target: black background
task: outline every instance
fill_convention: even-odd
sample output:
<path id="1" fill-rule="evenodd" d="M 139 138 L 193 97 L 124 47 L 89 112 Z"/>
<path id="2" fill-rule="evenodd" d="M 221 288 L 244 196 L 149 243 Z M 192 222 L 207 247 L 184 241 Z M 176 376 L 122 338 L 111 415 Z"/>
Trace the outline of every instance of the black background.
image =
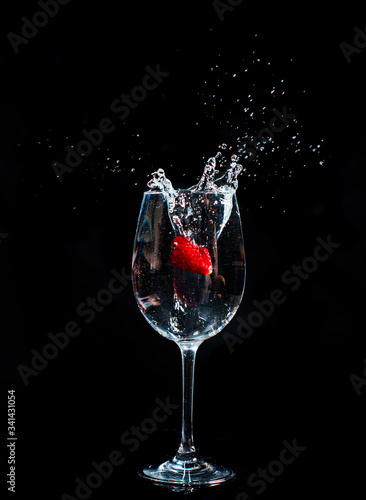
<path id="1" fill-rule="evenodd" d="M 366 16 L 351 2 L 321 14 L 315 5 L 242 4 L 225 13 L 222 22 L 210 1 L 130 3 L 71 1 L 15 54 L 7 37 L 9 32 L 20 34 L 23 15 L 29 19 L 40 9 L 36 2 L 3 2 L 1 7 L 0 216 L 0 245 L 1 409 L 1 497 L 6 496 L 6 393 L 16 388 L 17 416 L 16 498 L 60 498 L 65 492 L 75 497 L 76 478 L 84 480 L 93 471 L 92 462 L 103 462 L 113 450 L 120 449 L 127 460 L 89 497 L 110 499 L 141 495 L 162 499 L 183 496 L 138 479 L 136 468 L 171 456 L 179 442 L 180 412 L 178 408 L 133 454 L 120 444 L 120 436 L 152 414 L 158 398 L 180 404 L 181 369 L 178 347 L 153 331 L 138 311 L 130 284 L 88 325 L 76 312 L 78 305 L 108 285 L 112 269 L 129 272 L 134 234 L 143 191 L 151 171 L 162 166 L 174 184 L 183 187 L 196 183 L 206 160 L 222 142 L 236 143 L 229 121 L 239 125 L 241 134 L 259 131 L 273 115 L 261 115 L 262 106 L 292 109 L 301 125 L 301 151 L 296 155 L 290 147 L 292 127 L 275 137 L 279 148 L 275 154 L 262 155 L 262 164 L 248 163 L 237 193 L 242 216 L 247 258 L 247 285 L 238 314 L 243 319 L 277 287 L 283 290 L 287 300 L 231 354 L 221 333 L 198 350 L 195 399 L 195 436 L 202 454 L 232 466 L 238 473 L 237 479 L 223 487 L 193 492 L 192 499 L 235 498 L 244 491 L 253 500 L 259 493 L 247 484 L 248 476 L 278 457 L 285 439 L 307 448 L 262 494 L 263 498 L 331 497 L 336 493 L 363 498 L 365 393 L 358 395 L 349 378 L 352 373 L 363 376 L 366 348 L 364 340 L 365 210 L 364 136 L 366 48 L 347 61 L 339 46 L 343 42 L 353 43 L 355 26 L 365 29 Z M 83 138 L 81 130 L 96 128 L 102 118 L 112 118 L 117 128 L 60 183 L 51 167 L 52 161 L 64 162 L 66 145 L 75 145 Z M 19 364 L 30 366 L 33 348 L 41 352 L 51 333 L 61 332 L 69 321 L 76 321 L 83 331 L 25 386 L 18 372 Z M 146 66 L 157 67 L 169 74 L 122 123 L 110 110 L 111 102 L 143 81 Z M 280 279 L 283 273 L 314 253 L 318 237 L 342 244 L 295 292 Z M 287 93 L 268 91 L 284 78 Z M 254 122 L 242 111 L 247 106 L 256 112 Z M 235 335 L 238 323 L 234 319 L 226 329 Z M 322 143 L 319 152 L 311 153 L 312 146 Z M 209 98 L 215 92 L 222 101 Z"/>

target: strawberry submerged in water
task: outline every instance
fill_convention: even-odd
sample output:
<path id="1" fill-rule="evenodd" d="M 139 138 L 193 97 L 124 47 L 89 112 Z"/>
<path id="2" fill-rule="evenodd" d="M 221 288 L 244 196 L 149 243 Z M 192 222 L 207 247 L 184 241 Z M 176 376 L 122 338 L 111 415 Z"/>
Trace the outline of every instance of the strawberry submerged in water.
<path id="1" fill-rule="evenodd" d="M 202 278 L 204 281 L 205 277 L 203 275 L 193 274 L 189 274 L 182 270 L 175 267 L 173 280 L 174 290 L 176 295 L 180 302 L 189 308 L 194 308 L 198 306 L 201 301 L 202 295 Z"/>
<path id="2" fill-rule="evenodd" d="M 191 273 L 200 274 L 205 276 L 211 274 L 212 270 L 212 264 L 210 255 L 208 249 L 192 242 L 188 237 L 178 236 L 173 241 L 171 246 L 172 250 L 169 259 L 169 263 L 178 268 Z"/>

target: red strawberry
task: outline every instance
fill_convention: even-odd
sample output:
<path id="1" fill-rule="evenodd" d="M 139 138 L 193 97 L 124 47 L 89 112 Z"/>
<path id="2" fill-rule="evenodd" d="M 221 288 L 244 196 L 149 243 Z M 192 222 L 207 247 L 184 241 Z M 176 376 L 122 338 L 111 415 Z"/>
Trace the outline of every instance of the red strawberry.
<path id="1" fill-rule="evenodd" d="M 172 250 L 169 259 L 170 264 L 182 270 L 197 274 L 207 275 L 212 272 L 212 264 L 210 255 L 208 249 L 202 246 L 194 244 L 189 238 L 181 236 L 177 236 L 173 241 L 171 246 Z"/>

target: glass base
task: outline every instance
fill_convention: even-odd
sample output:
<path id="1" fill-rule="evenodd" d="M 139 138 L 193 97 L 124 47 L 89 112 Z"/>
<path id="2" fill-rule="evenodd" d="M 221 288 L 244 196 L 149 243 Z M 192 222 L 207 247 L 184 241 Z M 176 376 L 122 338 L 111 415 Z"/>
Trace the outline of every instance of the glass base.
<path id="1" fill-rule="evenodd" d="M 212 486 L 226 481 L 234 477 L 235 474 L 230 469 L 214 464 L 209 463 L 203 460 L 195 459 L 190 461 L 184 460 L 174 457 L 173 459 L 165 462 L 157 467 L 151 466 L 143 469 L 139 474 L 143 477 L 161 483 L 186 487 L 199 486 Z"/>

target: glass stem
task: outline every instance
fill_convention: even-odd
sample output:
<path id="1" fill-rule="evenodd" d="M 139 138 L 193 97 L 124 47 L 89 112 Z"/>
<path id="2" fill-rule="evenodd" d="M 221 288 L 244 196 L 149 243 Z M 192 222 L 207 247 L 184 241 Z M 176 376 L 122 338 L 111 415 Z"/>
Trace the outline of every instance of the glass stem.
<path id="1" fill-rule="evenodd" d="M 194 378 L 194 373 L 196 353 L 200 343 L 192 343 L 186 344 L 182 342 L 178 344 L 180 348 L 182 359 L 182 429 L 181 442 L 176 457 L 177 459 L 189 462 L 194 461 L 196 452 L 193 437 L 193 400 Z"/>

